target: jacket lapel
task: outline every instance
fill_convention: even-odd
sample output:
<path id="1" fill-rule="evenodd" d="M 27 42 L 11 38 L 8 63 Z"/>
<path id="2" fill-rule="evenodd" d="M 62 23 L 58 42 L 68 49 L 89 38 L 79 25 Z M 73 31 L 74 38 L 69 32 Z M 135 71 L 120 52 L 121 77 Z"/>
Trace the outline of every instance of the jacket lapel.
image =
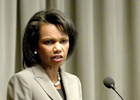
<path id="1" fill-rule="evenodd" d="M 73 97 L 74 96 L 73 93 L 72 86 L 71 88 L 70 83 L 73 81 L 69 80 L 69 79 L 64 71 L 61 70 L 61 75 L 63 83 L 63 84 L 65 91 L 67 100 L 74 100 Z"/>
<path id="2" fill-rule="evenodd" d="M 41 87 L 46 93 L 50 98 L 50 99 L 55 100 L 62 100 L 61 96 L 59 94 L 56 89 L 52 84 L 51 81 L 45 72 L 43 68 L 39 65 L 38 66 L 32 67 L 33 73 L 34 71 L 35 79 Z"/>

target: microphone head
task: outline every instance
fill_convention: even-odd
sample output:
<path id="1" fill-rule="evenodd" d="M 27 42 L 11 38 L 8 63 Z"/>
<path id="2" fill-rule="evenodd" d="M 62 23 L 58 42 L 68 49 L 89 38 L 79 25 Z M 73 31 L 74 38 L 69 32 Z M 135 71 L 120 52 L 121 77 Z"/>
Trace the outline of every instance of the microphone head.
<path id="1" fill-rule="evenodd" d="M 105 78 L 103 82 L 106 87 L 109 88 L 115 89 L 115 84 L 114 80 L 110 77 L 106 77 L 108 78 Z"/>

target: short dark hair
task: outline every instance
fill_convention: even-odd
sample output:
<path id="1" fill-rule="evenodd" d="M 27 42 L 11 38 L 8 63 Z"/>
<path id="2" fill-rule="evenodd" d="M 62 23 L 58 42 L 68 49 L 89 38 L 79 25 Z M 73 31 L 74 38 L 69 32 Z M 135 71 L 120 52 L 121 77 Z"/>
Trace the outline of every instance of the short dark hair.
<path id="1" fill-rule="evenodd" d="M 40 26 L 44 23 L 50 23 L 55 25 L 56 26 L 60 25 L 61 26 L 63 27 L 63 30 L 65 34 L 68 34 L 69 38 L 69 44 L 70 44 L 68 52 L 68 57 L 73 53 L 75 46 L 78 34 L 77 35 L 77 31 L 75 27 L 75 26 L 71 20 L 71 19 L 66 16 L 65 15 L 65 14 L 58 10 L 52 9 L 50 10 L 44 11 L 40 11 L 34 14 L 32 18 L 29 21 L 26 26 L 24 31 L 23 44 L 23 65 L 24 67 L 24 63 L 27 67 L 31 67 L 32 66 L 40 63 L 40 59 L 38 55 L 34 54 L 34 52 L 38 44 L 39 38 L 39 32 Z"/>

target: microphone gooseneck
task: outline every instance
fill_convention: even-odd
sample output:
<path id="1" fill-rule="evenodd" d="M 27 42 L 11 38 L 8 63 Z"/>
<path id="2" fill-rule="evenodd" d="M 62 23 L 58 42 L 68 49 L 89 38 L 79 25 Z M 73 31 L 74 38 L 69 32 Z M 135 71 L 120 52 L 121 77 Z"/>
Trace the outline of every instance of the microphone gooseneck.
<path id="1" fill-rule="evenodd" d="M 106 87 L 110 89 L 113 89 L 118 95 L 122 100 L 125 100 L 123 98 L 118 92 L 115 87 L 115 83 L 113 79 L 110 77 L 108 77 L 104 79 L 103 82 Z"/>

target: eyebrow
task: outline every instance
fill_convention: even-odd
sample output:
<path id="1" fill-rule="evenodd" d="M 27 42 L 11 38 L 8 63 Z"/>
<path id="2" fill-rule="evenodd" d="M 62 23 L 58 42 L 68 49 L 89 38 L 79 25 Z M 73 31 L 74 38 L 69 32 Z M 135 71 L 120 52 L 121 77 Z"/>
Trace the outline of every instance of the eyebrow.
<path id="1" fill-rule="evenodd" d="M 54 40 L 56 39 L 52 37 L 49 37 L 41 39 L 44 41 L 45 40 Z M 68 36 L 64 36 L 60 39 L 69 39 L 69 37 Z"/>

